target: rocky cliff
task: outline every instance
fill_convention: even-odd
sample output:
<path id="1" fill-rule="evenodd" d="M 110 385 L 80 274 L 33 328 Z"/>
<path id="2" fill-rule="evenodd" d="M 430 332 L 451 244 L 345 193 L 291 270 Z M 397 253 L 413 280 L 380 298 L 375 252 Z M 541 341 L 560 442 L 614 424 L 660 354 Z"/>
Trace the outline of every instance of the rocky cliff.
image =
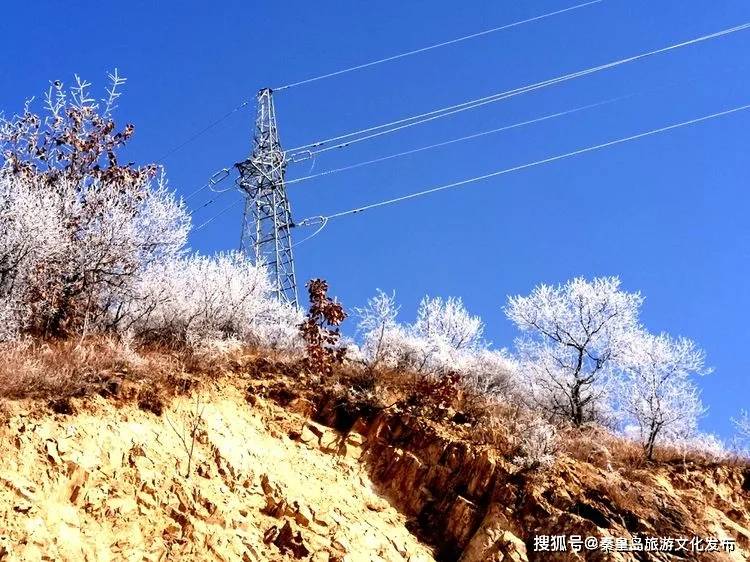
<path id="1" fill-rule="evenodd" d="M 396 411 L 363 412 L 334 400 L 282 386 L 268 393 L 268 384 L 235 378 L 213 381 L 157 407 L 96 397 L 71 401 L 56 413 L 31 401 L 7 403 L 0 419 L 0 560 L 308 560 L 319 561 L 419 560 L 505 561 L 542 560 L 747 560 L 750 552 L 750 476 L 741 466 L 653 466 L 636 480 L 594 464 L 563 457 L 543 471 L 521 469 L 486 447 L 476 446 L 447 429 Z M 702 552 L 662 548 L 617 552 L 617 540 L 644 540 L 649 537 L 715 539 L 725 549 Z M 597 538 L 597 548 L 575 548 L 570 537 Z M 610 538 L 614 549 L 601 548 Z"/>

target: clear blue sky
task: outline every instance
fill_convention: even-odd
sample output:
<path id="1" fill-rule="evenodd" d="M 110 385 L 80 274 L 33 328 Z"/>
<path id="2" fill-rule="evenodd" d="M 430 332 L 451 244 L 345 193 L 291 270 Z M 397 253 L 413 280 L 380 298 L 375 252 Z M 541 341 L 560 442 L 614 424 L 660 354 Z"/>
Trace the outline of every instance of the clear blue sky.
<path id="1" fill-rule="evenodd" d="M 749 112 L 360 215 L 335 221 L 317 237 L 296 249 L 298 279 L 324 276 L 347 307 L 361 305 L 376 288 L 395 289 L 408 321 L 422 295 L 462 296 L 470 310 L 485 318 L 489 338 L 499 346 L 511 346 L 516 332 L 500 311 L 507 294 L 528 293 L 538 282 L 557 283 L 576 276 L 620 275 L 627 290 L 641 290 L 646 297 L 642 318 L 651 330 L 690 336 L 705 348 L 716 373 L 701 381 L 710 412 L 702 427 L 730 436 L 729 417 L 750 406 L 748 379 L 750 375 L 750 244 L 747 139 Z M 0 109 L 19 110 L 25 97 L 42 92 L 50 79 L 70 80 L 75 72 L 103 87 L 106 71 L 116 67 L 129 79 L 118 116 L 137 125 L 128 157 L 137 162 L 151 162 L 264 86 L 275 86 L 568 6 L 566 0 L 482 2 L 423 1 L 343 2 L 89 2 L 5 2 L 0 25 Z M 750 30 L 468 112 L 318 158 L 314 170 L 344 165 L 634 92 L 644 94 L 610 106 L 290 187 L 295 218 L 327 213 L 508 167 L 750 102 L 747 78 Z M 283 143 L 290 147 L 582 69 L 750 21 L 750 4 L 743 0 L 606 0 L 599 5 L 367 70 L 279 93 L 276 102 Z M 248 107 L 165 160 L 172 185 L 185 194 L 203 183 L 213 171 L 242 159 L 250 148 L 252 110 Z M 242 209 L 238 206 L 192 237 L 192 246 L 206 252 L 237 247 Z M 197 224 L 240 197 L 229 193 L 196 214 Z M 310 162 L 290 170 L 290 177 L 308 174 Z"/>

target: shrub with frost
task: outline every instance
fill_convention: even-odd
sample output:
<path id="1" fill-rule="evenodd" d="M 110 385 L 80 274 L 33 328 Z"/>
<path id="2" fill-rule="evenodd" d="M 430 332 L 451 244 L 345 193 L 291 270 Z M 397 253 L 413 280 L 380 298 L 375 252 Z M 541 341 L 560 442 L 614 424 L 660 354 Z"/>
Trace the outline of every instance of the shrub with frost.
<path id="1" fill-rule="evenodd" d="M 355 312 L 359 319 L 357 329 L 363 340 L 363 345 L 357 347 L 355 354 L 351 345 L 347 347 L 352 358 L 366 364 L 370 368 L 374 369 L 382 363 L 393 363 L 393 359 L 390 355 L 393 349 L 392 338 L 400 336 L 397 318 L 400 307 L 395 303 L 395 294 L 388 294 L 378 289 L 375 296 L 367 300 L 366 307 L 355 308 Z"/>
<path id="2" fill-rule="evenodd" d="M 270 292 L 266 297 L 266 304 L 261 308 L 261 313 L 256 316 L 245 331 L 245 339 L 254 345 L 287 352 L 302 353 L 304 346 L 299 330 L 299 326 L 304 320 L 304 313 L 301 309 L 280 301 L 273 296 Z"/>
<path id="3" fill-rule="evenodd" d="M 161 261 L 147 268 L 139 278 L 131 294 L 118 306 L 111 309 L 111 324 L 119 330 L 133 332 L 139 339 L 183 342 L 195 347 L 205 346 L 212 342 L 224 342 L 224 346 L 232 339 L 260 346 L 288 350 L 299 347 L 298 327 L 302 319 L 300 310 L 275 300 L 266 268 L 261 265 L 255 266 L 237 251 L 209 256 L 196 254 Z"/>
<path id="4" fill-rule="evenodd" d="M 425 297 L 420 303 L 414 324 L 403 325 L 397 322 L 398 308 L 394 297 L 379 290 L 375 297 L 369 300 L 366 307 L 356 310 L 360 319 L 358 330 L 363 340 L 362 352 L 370 366 L 384 366 L 389 368 L 410 370 L 419 373 L 443 374 L 456 369 L 460 360 L 487 347 L 482 339 L 483 325 L 479 317 L 470 315 L 460 299 L 452 298 L 445 299 Z"/>
<path id="5" fill-rule="evenodd" d="M 460 298 L 424 297 L 419 305 L 415 322 L 404 329 L 402 334 L 403 348 L 406 353 L 403 360 L 407 367 L 423 372 L 435 373 L 439 374 L 458 370 L 460 362 L 466 363 L 467 358 L 485 348 L 486 344 L 483 340 L 483 332 L 484 326 L 480 318 L 469 313 Z"/>
<path id="6" fill-rule="evenodd" d="M 750 416 L 747 411 L 742 410 L 739 415 L 739 416 L 731 420 L 735 428 L 736 434 L 734 438 L 735 447 L 741 455 L 750 455 Z"/>
<path id="7" fill-rule="evenodd" d="M 403 325 L 396 321 L 400 308 L 395 301 L 395 295 L 378 290 L 375 296 L 368 300 L 366 307 L 354 309 L 359 318 L 357 330 L 363 342 L 359 352 L 363 362 L 371 369 L 381 367 L 422 372 L 428 371 L 433 366 L 427 364 L 431 357 L 435 363 L 435 354 L 440 351 L 435 342 L 425 337 L 411 325 Z"/>
<path id="8" fill-rule="evenodd" d="M 517 363 L 505 349 L 496 350 L 484 348 L 471 351 L 460 353 L 455 364 L 455 369 L 472 390 L 482 395 L 493 397 L 508 396 L 515 392 L 518 369 Z"/>
<path id="9" fill-rule="evenodd" d="M 517 366 L 506 350 L 493 350 L 483 338 L 483 324 L 480 318 L 469 313 L 459 298 L 446 299 L 425 297 L 420 303 L 415 322 L 411 324 L 402 324 L 397 321 L 399 307 L 395 301 L 395 296 L 379 290 L 373 298 L 369 299 L 365 307 L 356 309 L 359 318 L 358 331 L 363 342 L 357 353 L 360 360 L 371 368 L 382 367 L 440 376 L 450 373 L 458 374 L 471 389 L 483 395 L 506 395 L 513 385 Z"/>
<path id="10" fill-rule="evenodd" d="M 728 451 L 724 442 L 718 437 L 711 433 L 705 433 L 697 431 L 693 431 L 692 433 L 684 435 L 677 435 L 671 440 L 671 444 L 674 446 L 686 457 L 692 454 L 707 456 L 714 460 L 719 460 L 726 459 L 728 455 Z"/>
<path id="11" fill-rule="evenodd" d="M 519 441 L 520 454 L 513 458 L 513 463 L 528 469 L 547 466 L 554 462 L 558 449 L 558 436 L 554 426 L 541 419 L 535 418 L 516 428 Z"/>

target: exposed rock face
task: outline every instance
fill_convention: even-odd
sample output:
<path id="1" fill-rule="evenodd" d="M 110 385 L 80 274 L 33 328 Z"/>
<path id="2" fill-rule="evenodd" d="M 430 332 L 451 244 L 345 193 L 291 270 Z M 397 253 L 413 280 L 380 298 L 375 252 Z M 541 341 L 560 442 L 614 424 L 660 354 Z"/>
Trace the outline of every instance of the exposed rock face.
<path id="1" fill-rule="evenodd" d="M 477 562 L 481 561 L 500 562 L 520 562 L 528 560 L 527 550 L 525 543 L 512 533 L 507 530 L 511 525 L 498 504 L 491 504 L 481 524 L 474 534 L 461 555 L 460 562 Z"/>
<path id="2" fill-rule="evenodd" d="M 393 503 L 418 522 L 421 531 L 438 549 L 438 558 L 468 562 L 480 561 L 569 560 L 681 560 L 750 561 L 750 496 L 747 471 L 739 467 L 719 466 L 687 470 L 683 467 L 653 467 L 645 481 L 630 481 L 615 471 L 604 470 L 590 464 L 563 458 L 541 474 L 527 473 L 500 458 L 495 458 L 490 450 L 470 446 L 410 416 L 383 412 L 369 422 L 358 420 L 353 429 L 366 437 L 365 459 L 373 478 Z M 650 537 L 734 539 L 735 551 L 695 552 L 610 552 L 598 548 L 573 552 L 567 541 L 565 551 L 534 544 L 534 536 L 594 537 L 599 541 Z M 320 416 L 334 425 L 337 413 L 324 404 Z"/>
<path id="3" fill-rule="evenodd" d="M 186 478 L 187 452 L 178 435 L 187 425 L 193 408 L 190 398 L 179 398 L 159 416 L 126 405 L 118 409 L 103 399 L 76 405 L 76 415 L 28 414 L 34 409 L 18 403 L 0 429 L 0 560 L 224 560 L 228 561 L 299 560 L 327 562 L 456 560 L 462 562 L 705 560 L 742 561 L 750 559 L 750 475 L 738 467 L 658 467 L 639 480 L 629 480 L 617 472 L 563 457 L 543 473 L 525 472 L 486 448 L 479 448 L 412 417 L 386 410 L 374 417 L 342 416 L 335 404 L 316 405 L 303 397 L 285 401 L 287 410 L 258 397 L 248 406 L 243 392 L 227 384 L 203 398 L 206 406 L 196 440 L 190 476 Z M 550 545 L 536 544 L 535 536 L 596 537 L 599 541 L 651 536 L 732 538 L 737 550 L 696 554 L 557 550 Z"/>

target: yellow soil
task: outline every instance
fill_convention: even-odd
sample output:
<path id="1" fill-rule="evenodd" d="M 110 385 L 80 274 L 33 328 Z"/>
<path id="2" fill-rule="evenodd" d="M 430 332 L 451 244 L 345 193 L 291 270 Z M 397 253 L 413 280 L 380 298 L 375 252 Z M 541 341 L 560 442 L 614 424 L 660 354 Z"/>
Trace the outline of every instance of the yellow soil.
<path id="1" fill-rule="evenodd" d="M 77 404 L 79 413 L 69 416 L 33 413 L 31 402 L 10 404 L 6 423 L 0 424 L 0 560 L 92 561 L 97 560 L 217 560 L 228 561 L 293 560 L 296 556 L 317 561 L 432 561 L 431 551 L 406 530 L 404 517 L 375 492 L 363 466 L 356 461 L 360 452 L 357 441 L 333 448 L 337 435 L 260 399 L 252 408 L 235 387 L 219 385 L 196 396 L 176 398 L 160 418 L 128 404 L 119 408 L 100 398 Z M 196 438 L 190 477 L 186 477 L 188 453 L 178 434 L 191 446 L 190 422 L 202 408 L 202 420 Z M 302 438 L 290 439 L 287 433 L 296 428 Z"/>

